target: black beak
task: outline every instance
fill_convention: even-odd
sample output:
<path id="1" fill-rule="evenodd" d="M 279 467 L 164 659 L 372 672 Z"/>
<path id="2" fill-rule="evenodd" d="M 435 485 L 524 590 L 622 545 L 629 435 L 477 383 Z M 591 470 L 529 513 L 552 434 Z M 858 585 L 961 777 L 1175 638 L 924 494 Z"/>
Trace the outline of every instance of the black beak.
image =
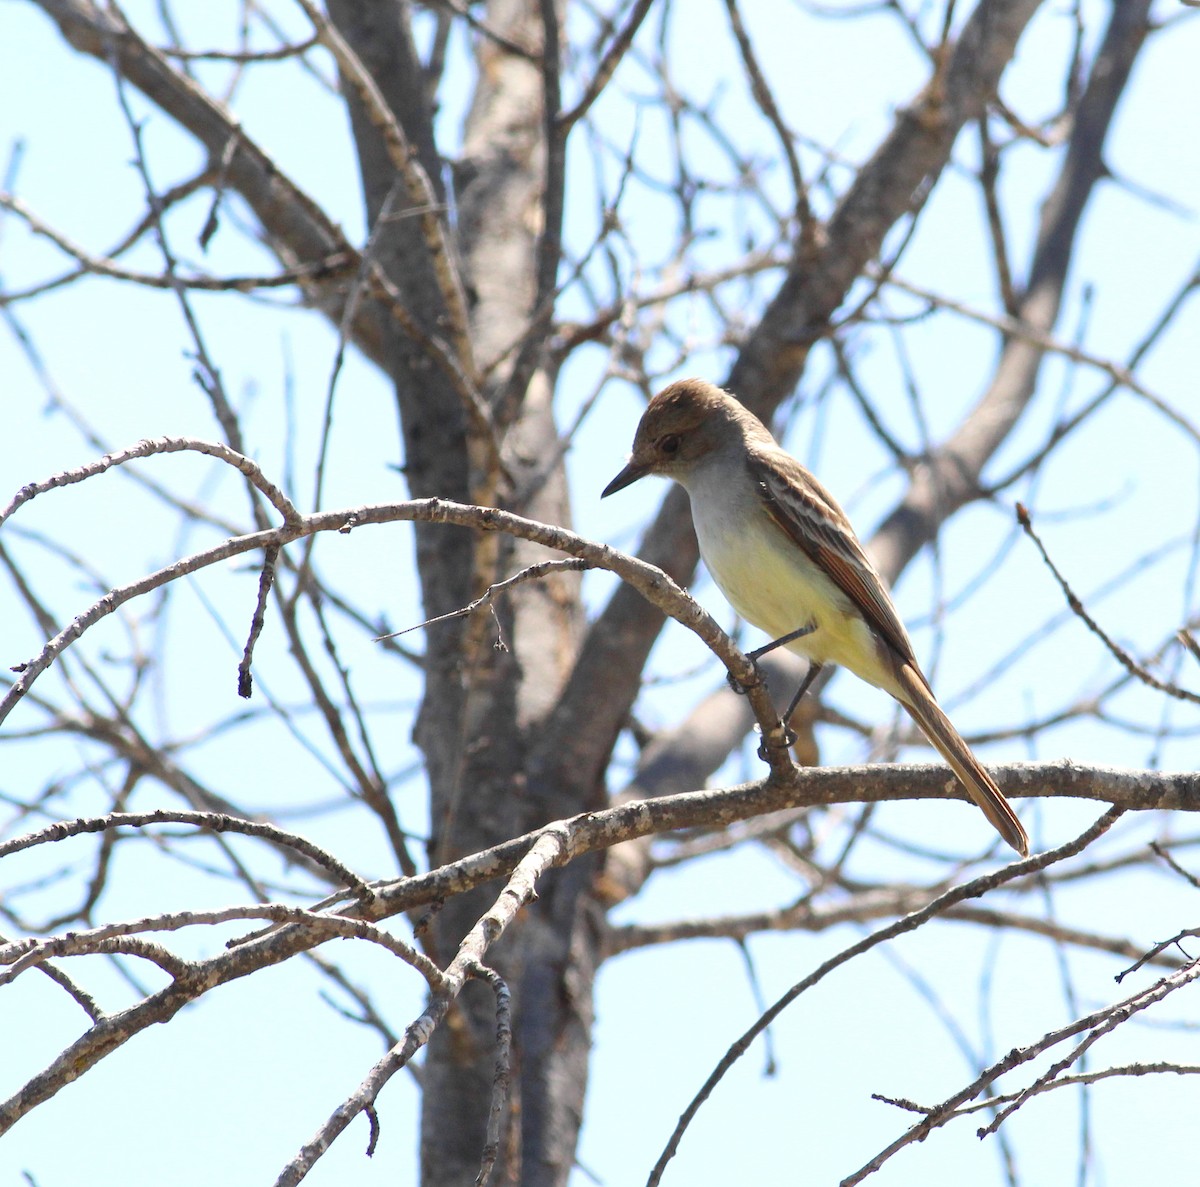
<path id="1" fill-rule="evenodd" d="M 602 499 L 625 488 L 645 476 L 649 472 L 646 466 L 630 461 L 614 478 L 604 489 L 601 494 Z"/>

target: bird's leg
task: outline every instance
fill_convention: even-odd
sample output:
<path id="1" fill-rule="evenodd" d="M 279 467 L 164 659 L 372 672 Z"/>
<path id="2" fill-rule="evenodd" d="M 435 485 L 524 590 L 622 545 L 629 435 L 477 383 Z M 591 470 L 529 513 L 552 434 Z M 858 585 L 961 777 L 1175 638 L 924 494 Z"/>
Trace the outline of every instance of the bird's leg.
<path id="1" fill-rule="evenodd" d="M 815 620 L 770 642 L 761 647 L 747 653 L 747 657 L 757 670 L 758 666 L 758 659 L 776 649 L 815 632 L 817 628 Z M 745 694 L 747 687 L 742 685 L 730 674 L 726 678 L 733 691 L 741 695 Z M 808 686 L 808 677 L 801 691 Z"/>
<path id="2" fill-rule="evenodd" d="M 774 640 L 748 653 L 747 656 L 751 661 L 756 663 L 758 659 L 776 649 L 815 632 L 817 628 L 816 621 L 811 621 L 805 625 Z"/>
<path id="3" fill-rule="evenodd" d="M 790 748 L 797 740 L 797 735 L 790 725 L 790 720 L 803 696 L 822 669 L 823 665 L 810 660 L 809 668 L 795 695 L 781 718 L 781 724 L 783 728 L 783 745 Z M 769 761 L 766 752 L 766 743 L 765 738 L 760 744 L 758 751 L 759 757 L 765 761 Z"/>
<path id="4" fill-rule="evenodd" d="M 822 669 L 823 665 L 814 661 L 810 661 L 808 670 L 805 676 L 782 718 L 786 731 L 791 734 L 789 723 L 802 698 Z"/>

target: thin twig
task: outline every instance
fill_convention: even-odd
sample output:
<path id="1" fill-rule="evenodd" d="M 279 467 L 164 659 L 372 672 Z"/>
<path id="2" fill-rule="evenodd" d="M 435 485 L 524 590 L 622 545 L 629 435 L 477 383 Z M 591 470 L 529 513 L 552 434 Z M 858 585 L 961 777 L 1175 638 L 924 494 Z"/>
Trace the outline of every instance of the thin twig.
<path id="1" fill-rule="evenodd" d="M 165 57 L 181 61 L 220 61 L 244 64 L 281 61 L 293 57 L 301 56 L 319 44 L 319 38 L 315 35 L 305 40 L 294 44 L 284 44 L 274 49 L 253 51 L 189 50 L 174 46 L 157 46 L 157 51 Z"/>
<path id="2" fill-rule="evenodd" d="M 653 0 L 637 0 L 630 17 L 607 48 L 591 80 L 584 89 L 582 96 L 573 108 L 559 116 L 557 122 L 564 136 L 587 112 L 606 87 L 617 67 L 631 45 L 638 30 L 652 6 Z"/>
<path id="3" fill-rule="evenodd" d="M 8 971 L 0 976 L 0 986 L 9 983 L 26 970 L 52 958 L 105 951 L 104 945 L 116 937 L 127 937 L 141 932 L 174 931 L 196 926 L 208 926 L 240 920 L 268 919 L 277 924 L 297 924 L 314 929 L 328 938 L 341 937 L 364 939 L 383 947 L 420 973 L 435 993 L 444 990 L 446 982 L 442 973 L 431 960 L 415 948 L 366 920 L 319 913 L 305 908 L 278 903 L 261 903 L 210 910 L 173 912 L 105 924 L 96 928 L 73 931 L 60 936 L 22 939 L 0 946 L 0 964 L 9 966 Z"/>
<path id="4" fill-rule="evenodd" d="M 470 976 L 484 981 L 492 988 L 496 1001 L 496 1046 L 492 1093 L 486 1129 L 486 1140 L 475 1187 L 487 1187 L 493 1176 L 500 1148 L 502 1123 L 509 1095 L 512 1070 L 512 1006 L 511 993 L 503 977 L 493 969 L 478 962 L 473 962 L 469 967 Z"/>
<path id="5" fill-rule="evenodd" d="M 59 473 L 41 481 L 25 484 L 0 512 L 0 526 L 23 505 L 40 494 L 90 479 L 116 466 L 155 455 L 182 452 L 195 452 L 224 461 L 242 473 L 271 503 L 287 523 L 297 523 L 301 514 L 284 493 L 268 479 L 257 464 L 236 450 L 223 443 L 188 437 L 161 437 L 139 441 L 135 445 L 111 452 L 98 460 Z"/>
<path id="6" fill-rule="evenodd" d="M 19 215 L 32 233 L 50 241 L 79 265 L 78 269 L 52 280 L 0 294 L 0 305 L 10 305 L 34 297 L 88 274 L 104 276 L 150 288 L 174 290 L 178 288 L 211 292 L 233 292 L 249 293 L 256 290 L 289 287 L 315 280 L 327 280 L 345 273 L 357 263 L 353 253 L 342 251 L 334 252 L 319 260 L 291 265 L 271 275 L 216 276 L 195 273 L 147 273 L 117 264 L 113 254 L 96 255 L 76 244 L 67 236 L 42 220 L 21 198 L 0 190 L 0 207 Z M 212 179 L 206 171 L 192 183 L 208 183 Z M 194 186 L 190 182 L 187 187 L 175 187 L 185 196 Z M 164 210 L 169 203 L 166 196 L 160 196 L 159 204 Z M 236 146 L 237 137 L 229 137 L 228 146 Z M 129 246 L 129 236 L 117 252 Z M 144 232 L 146 219 L 139 229 Z"/>
<path id="7" fill-rule="evenodd" d="M 139 828 L 166 823 L 191 825 L 213 833 L 235 833 L 262 838 L 303 855 L 330 873 L 337 882 L 350 889 L 356 897 L 370 898 L 374 892 L 361 877 L 324 849 L 303 837 L 266 822 L 245 819 L 222 813 L 160 809 L 141 813 L 115 812 L 96 817 L 83 817 L 58 822 L 0 843 L 0 858 L 43 844 L 55 843 L 78 835 L 101 833 L 120 828 Z"/>
<path id="8" fill-rule="evenodd" d="M 1025 1062 L 1050 1046 L 1085 1029 L 1089 1031 L 1086 1037 L 1062 1059 L 1056 1062 L 1013 1100 L 998 1112 L 989 1124 L 976 1132 L 981 1138 L 995 1132 L 1001 1124 L 1028 1100 L 1042 1091 L 1065 1070 L 1079 1061 L 1089 1048 L 1131 1017 L 1157 1003 L 1176 990 L 1200 978 L 1200 961 L 1194 961 L 1182 969 L 1163 978 L 1153 986 L 1116 1005 L 1080 1020 L 1033 1045 L 1032 1049 L 1022 1053 L 1025 1057 L 1019 1062 Z"/>
<path id="9" fill-rule="evenodd" d="M 1200 646 L 1188 630 L 1182 629 L 1176 632 L 1176 638 L 1189 652 L 1196 660 L 1200 661 Z"/>
<path id="10" fill-rule="evenodd" d="M 1148 686 L 1176 699 L 1200 705 L 1200 695 L 1161 680 L 1142 667 L 1129 653 L 1113 640 L 1107 634 L 1089 614 L 1051 559 L 1042 542 L 1033 529 L 1029 511 L 1024 505 L 1018 502 L 1015 509 L 1018 522 L 1037 548 L 1043 560 L 1056 579 L 1071 609 L 1101 641 L 1109 651 L 1130 674 Z"/>
<path id="11" fill-rule="evenodd" d="M 492 602 L 497 594 L 525 581 L 538 580 L 552 573 L 571 571 L 584 571 L 596 566 L 582 558 L 568 558 L 537 563 L 529 566 L 508 578 L 490 585 L 481 596 L 465 606 L 394 632 L 377 637 L 375 641 L 380 642 L 401 637 L 411 632 L 429 627 L 442 622 L 470 615 Z"/>
<path id="12" fill-rule="evenodd" d="M 252 691 L 252 677 L 251 670 L 254 648 L 265 625 L 266 605 L 274 579 L 280 550 L 277 546 L 264 550 L 263 564 L 260 575 L 256 604 L 249 633 L 238 668 L 237 692 L 241 698 L 250 699 Z"/>

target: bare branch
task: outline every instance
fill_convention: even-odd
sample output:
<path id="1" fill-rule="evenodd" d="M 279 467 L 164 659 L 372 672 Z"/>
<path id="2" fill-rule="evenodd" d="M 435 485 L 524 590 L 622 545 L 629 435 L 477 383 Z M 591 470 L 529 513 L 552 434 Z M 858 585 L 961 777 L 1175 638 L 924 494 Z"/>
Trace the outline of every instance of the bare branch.
<path id="1" fill-rule="evenodd" d="M 242 473 L 268 500 L 289 524 L 298 522 L 301 514 L 278 487 L 267 479 L 258 465 L 237 451 L 222 443 L 184 437 L 164 437 L 139 442 L 132 446 L 108 454 L 97 461 L 62 472 L 42 481 L 25 484 L 0 512 L 0 526 L 17 510 L 39 494 L 87 480 L 127 462 L 155 455 L 190 451 L 218 458 Z"/>
<path id="2" fill-rule="evenodd" d="M 1043 560 L 1056 579 L 1071 609 L 1102 642 L 1109 651 L 1131 675 L 1150 687 L 1176 699 L 1200 705 L 1200 695 L 1160 680 L 1140 665 L 1101 628 L 1074 593 L 1050 557 L 1042 542 L 1033 529 L 1030 514 L 1022 504 L 1018 503 L 1016 509 L 1018 523 L 1036 546 Z"/>
<path id="3" fill-rule="evenodd" d="M 629 17 L 608 46 L 593 75 L 575 106 L 557 117 L 557 122 L 564 136 L 587 112 L 606 87 L 620 62 L 631 46 L 635 36 L 651 7 L 653 0 L 636 0 Z"/>
<path id="4" fill-rule="evenodd" d="M 513 1037 L 511 1003 L 511 994 L 503 978 L 493 969 L 478 963 L 469 968 L 471 976 L 484 981 L 491 987 L 496 999 L 496 1064 L 487 1129 L 487 1141 L 482 1155 L 480 1172 L 476 1180 L 476 1187 L 485 1187 L 492 1179 L 500 1147 L 503 1116 L 508 1100 L 511 1075 L 512 1041 Z"/>
<path id="5" fill-rule="evenodd" d="M 397 638 L 409 633 L 448 619 L 471 615 L 484 606 L 490 606 L 496 595 L 518 584 L 532 580 L 538 580 L 552 573 L 568 571 L 583 571 L 591 566 L 583 558 L 571 558 L 564 560 L 547 561 L 528 566 L 505 580 L 490 585 L 481 596 L 462 608 L 389 634 L 379 637 L 378 641 Z"/>
<path id="6" fill-rule="evenodd" d="M 753 665 L 729 640 L 713 619 L 667 576 L 653 566 L 567 531 L 492 508 L 471 507 L 436 499 L 398 504 L 384 504 L 302 517 L 279 528 L 231 539 L 178 561 L 142 579 L 110 591 L 48 642 L 40 654 L 19 667 L 20 675 L 0 702 L 0 720 L 4 719 L 43 671 L 90 627 L 132 599 L 159 588 L 173 580 L 252 550 L 278 548 L 319 531 L 347 532 L 369 524 L 408 521 L 468 525 L 487 531 L 502 531 L 575 556 L 593 566 L 610 569 L 685 626 L 697 633 L 728 667 L 731 675 L 745 688 L 755 713 L 760 715 L 773 769 L 783 770 L 790 766 L 781 724 Z"/>
<path id="7" fill-rule="evenodd" d="M 365 939 L 383 947 L 420 972 L 436 992 L 445 985 L 441 972 L 427 957 L 366 920 L 319 913 L 276 902 L 203 911 L 183 911 L 106 924 L 92 929 L 74 931 L 58 937 L 12 941 L 0 947 L 0 964 L 11 966 L 0 978 L 0 985 L 7 984 L 28 969 L 56 957 L 80 955 L 107 950 L 103 947 L 113 939 L 147 931 L 173 931 L 195 926 L 212 925 L 239 920 L 268 919 L 277 924 L 298 925 L 313 932 L 311 942 L 322 943 L 335 936 Z M 183 981 L 197 966 L 180 964 L 176 966 Z"/>
<path id="8" fill-rule="evenodd" d="M 242 819 L 221 813 L 157 810 L 140 813 L 116 812 L 101 816 L 58 822 L 35 832 L 25 834 L 0 843 L 0 858 L 43 844 L 55 843 L 77 835 L 105 832 L 120 828 L 137 828 L 166 823 L 189 824 L 213 833 L 230 832 L 265 838 L 305 856 L 327 871 L 334 881 L 351 889 L 357 897 L 370 898 L 373 892 L 363 879 L 331 854 L 303 837 L 266 822 Z"/>

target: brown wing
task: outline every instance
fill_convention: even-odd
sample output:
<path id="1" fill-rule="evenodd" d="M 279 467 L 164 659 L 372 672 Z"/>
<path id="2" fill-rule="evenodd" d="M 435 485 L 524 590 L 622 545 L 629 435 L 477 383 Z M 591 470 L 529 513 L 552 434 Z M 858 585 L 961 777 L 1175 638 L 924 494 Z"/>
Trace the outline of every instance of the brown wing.
<path id="1" fill-rule="evenodd" d="M 911 643 L 883 581 L 867 557 L 848 520 L 832 495 L 797 461 L 778 447 L 769 450 L 760 447 L 751 450 L 750 469 L 764 506 L 776 524 L 836 583 L 863 615 L 867 622 L 901 659 L 919 670 Z"/>

